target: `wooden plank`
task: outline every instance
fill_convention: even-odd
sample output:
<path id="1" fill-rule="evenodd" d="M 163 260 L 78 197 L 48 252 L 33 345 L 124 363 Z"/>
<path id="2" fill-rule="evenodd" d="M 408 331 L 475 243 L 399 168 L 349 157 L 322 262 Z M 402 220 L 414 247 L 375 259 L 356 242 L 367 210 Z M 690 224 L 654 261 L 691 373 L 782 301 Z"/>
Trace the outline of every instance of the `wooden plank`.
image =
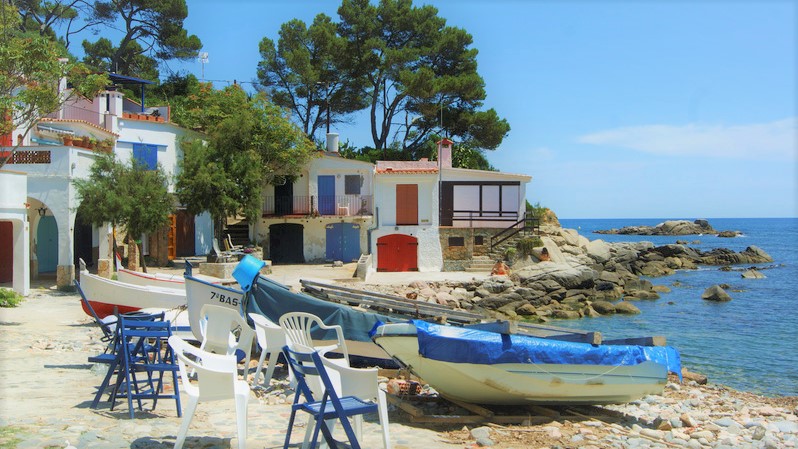
<path id="1" fill-rule="evenodd" d="M 554 409 L 538 405 L 530 404 L 525 407 L 532 412 L 542 416 L 545 416 L 553 418 L 558 418 L 562 415 L 560 412 Z"/>
<path id="2" fill-rule="evenodd" d="M 628 338 L 608 340 L 604 342 L 604 344 L 611 345 L 628 345 L 651 346 L 666 346 L 666 337 L 662 336 L 653 336 L 649 337 Z"/>
<path id="3" fill-rule="evenodd" d="M 488 418 L 492 418 L 495 414 L 491 411 L 485 408 L 478 405 L 464 402 L 443 396 L 446 400 L 465 409 L 484 417 Z"/>

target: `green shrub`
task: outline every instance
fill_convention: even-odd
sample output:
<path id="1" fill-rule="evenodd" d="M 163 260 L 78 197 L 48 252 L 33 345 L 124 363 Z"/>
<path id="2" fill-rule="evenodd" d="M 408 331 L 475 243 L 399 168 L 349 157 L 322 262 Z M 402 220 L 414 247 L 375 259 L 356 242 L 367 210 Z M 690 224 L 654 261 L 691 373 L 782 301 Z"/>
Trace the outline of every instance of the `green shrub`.
<path id="1" fill-rule="evenodd" d="M 516 248 L 514 248 L 510 247 L 505 250 L 504 254 L 505 260 L 511 261 L 515 259 L 517 252 Z"/>
<path id="2" fill-rule="evenodd" d="M 3 288 L 0 288 L 0 307 L 16 307 L 21 303 L 23 298 L 18 294 L 12 290 Z"/>
<path id="3" fill-rule="evenodd" d="M 528 237 L 520 239 L 517 244 L 517 248 L 521 255 L 525 257 L 533 254 L 533 248 L 543 246 L 542 240 L 536 236 L 534 237 Z"/>

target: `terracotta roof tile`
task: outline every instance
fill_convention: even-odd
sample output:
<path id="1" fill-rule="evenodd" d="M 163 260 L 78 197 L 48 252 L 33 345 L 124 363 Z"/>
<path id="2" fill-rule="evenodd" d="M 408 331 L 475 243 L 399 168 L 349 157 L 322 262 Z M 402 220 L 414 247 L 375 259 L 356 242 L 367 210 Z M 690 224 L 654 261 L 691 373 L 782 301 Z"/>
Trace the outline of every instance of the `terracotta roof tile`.
<path id="1" fill-rule="evenodd" d="M 377 161 L 376 169 L 376 173 L 381 174 L 390 174 L 394 173 L 403 174 L 433 174 L 438 173 L 438 166 L 436 161 Z"/>

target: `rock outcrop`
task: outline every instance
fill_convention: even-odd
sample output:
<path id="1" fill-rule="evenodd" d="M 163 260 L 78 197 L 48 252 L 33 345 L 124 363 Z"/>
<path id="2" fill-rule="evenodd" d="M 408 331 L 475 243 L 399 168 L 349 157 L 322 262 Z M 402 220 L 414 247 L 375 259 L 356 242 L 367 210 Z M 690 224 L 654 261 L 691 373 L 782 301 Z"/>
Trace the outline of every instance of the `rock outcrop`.
<path id="1" fill-rule="evenodd" d="M 720 237 L 735 237 L 741 234 L 739 231 L 718 231 L 713 228 L 707 220 L 699 219 L 692 222 L 685 220 L 672 220 L 666 221 L 655 226 L 627 226 L 619 229 L 599 230 L 594 232 L 598 234 L 646 235 L 680 236 L 681 235 L 698 235 L 707 234 L 716 235 Z"/>

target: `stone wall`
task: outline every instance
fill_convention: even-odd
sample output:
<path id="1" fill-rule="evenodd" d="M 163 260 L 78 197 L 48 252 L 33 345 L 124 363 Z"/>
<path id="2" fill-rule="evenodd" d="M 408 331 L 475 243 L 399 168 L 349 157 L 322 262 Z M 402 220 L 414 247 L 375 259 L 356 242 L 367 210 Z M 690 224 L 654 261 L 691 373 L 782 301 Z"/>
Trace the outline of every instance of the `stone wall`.
<path id="1" fill-rule="evenodd" d="M 490 248 L 490 238 L 502 229 L 482 228 L 458 228 L 448 227 L 439 229 L 440 237 L 440 243 L 443 255 L 443 271 L 462 271 L 469 266 L 474 257 L 488 255 Z"/>

